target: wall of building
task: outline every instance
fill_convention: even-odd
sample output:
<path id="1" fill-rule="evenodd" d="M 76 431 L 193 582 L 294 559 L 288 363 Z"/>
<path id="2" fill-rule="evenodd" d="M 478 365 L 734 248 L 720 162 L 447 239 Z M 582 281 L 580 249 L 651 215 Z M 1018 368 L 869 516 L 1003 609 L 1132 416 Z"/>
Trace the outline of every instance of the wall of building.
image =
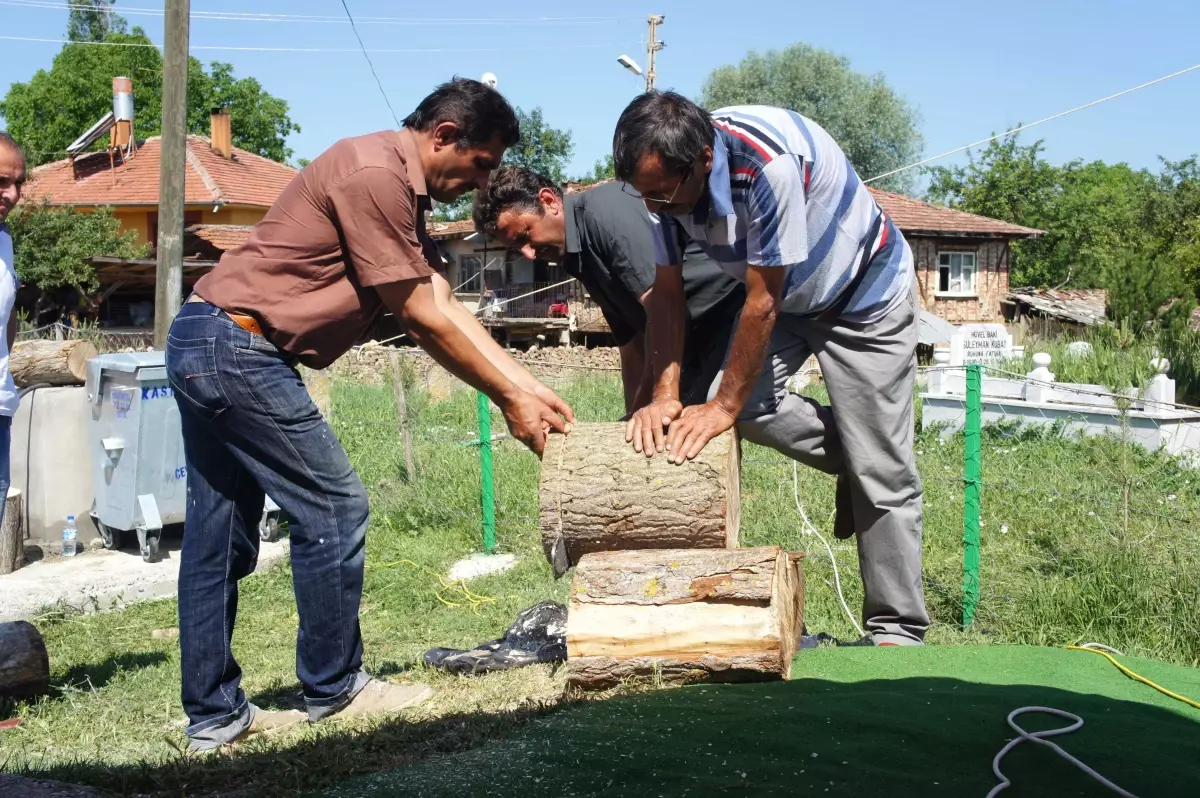
<path id="1" fill-rule="evenodd" d="M 973 322 L 1002 322 L 1001 302 L 1009 288 L 1010 247 L 1008 241 L 996 239 L 970 239 L 954 237 L 906 236 L 914 255 L 922 304 L 925 309 L 955 324 Z M 938 291 L 939 252 L 974 252 L 976 257 L 975 292 L 969 296 L 946 296 Z"/>
<path id="2" fill-rule="evenodd" d="M 247 206 L 223 206 L 214 214 L 212 205 L 187 205 L 184 212 L 190 217 L 189 223 L 232 225 L 254 225 L 264 217 L 268 208 Z M 152 206 L 118 206 L 113 208 L 113 215 L 121 223 L 121 230 L 134 232 L 138 244 L 157 243 L 151 240 L 155 226 L 153 221 L 157 216 L 157 208 Z M 83 212 L 92 212 L 94 207 L 77 206 L 76 210 Z"/>

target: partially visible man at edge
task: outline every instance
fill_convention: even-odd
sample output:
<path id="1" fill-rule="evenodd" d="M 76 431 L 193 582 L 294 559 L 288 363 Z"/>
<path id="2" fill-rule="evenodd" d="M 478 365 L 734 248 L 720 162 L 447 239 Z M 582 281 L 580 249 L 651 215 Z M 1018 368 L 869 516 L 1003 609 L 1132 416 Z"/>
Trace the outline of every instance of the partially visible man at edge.
<path id="1" fill-rule="evenodd" d="M 0 130 L 0 323 L 6 331 L 0 351 L 0 499 L 6 496 L 10 483 L 10 448 L 12 420 L 18 408 L 19 398 L 9 367 L 9 358 L 18 330 L 18 321 L 14 307 L 19 281 L 15 271 L 13 242 L 6 223 L 8 216 L 20 200 L 27 173 L 25 158 L 20 147 L 8 133 Z M 3 519 L 4 506 L 0 503 L 0 523 Z"/>
<path id="2" fill-rule="evenodd" d="M 654 373 L 646 353 L 647 319 L 644 304 L 649 299 L 655 278 L 655 249 L 650 217 L 643 201 L 615 181 L 565 195 L 549 178 L 519 167 L 504 166 L 493 173 L 486 190 L 477 193 L 473 213 L 476 229 L 528 257 L 561 263 L 567 273 L 581 281 L 601 309 L 619 348 L 627 415 L 651 402 Z M 696 246 L 681 247 L 686 264 L 683 275 L 687 320 L 679 388 L 686 403 L 701 404 L 718 372 L 744 296 L 744 287 L 726 274 Z"/>
<path id="3" fill-rule="evenodd" d="M 774 448 L 795 460 L 838 477 L 836 535 L 856 537 L 864 590 L 863 621 L 868 643 L 885 646 L 921 645 L 929 623 L 922 585 L 922 485 L 915 463 L 913 401 L 919 304 L 912 253 L 897 227 L 880 207 L 833 138 L 816 123 L 784 108 L 739 105 L 710 113 L 678 93 L 651 91 L 633 100 L 619 118 L 614 136 L 615 174 L 638 192 L 653 215 L 658 267 L 650 312 L 656 375 L 653 403 L 637 412 L 627 425 L 627 439 L 649 456 L 662 451 L 676 464 L 696 456 L 710 439 L 736 425 L 744 439 Z M 746 299 L 720 375 L 705 403 L 684 408 L 677 388 L 683 324 L 681 273 L 686 271 L 675 243 L 680 230 L 746 285 Z M 826 406 L 788 392 L 786 382 L 811 354 L 818 359 L 831 402 Z"/>
<path id="4" fill-rule="evenodd" d="M 566 432 L 571 409 L 512 360 L 450 295 L 449 285 L 435 273 L 441 259 L 424 226 L 431 198 L 445 203 L 482 186 L 520 134 L 514 111 L 498 92 L 474 80 L 456 79 L 437 88 L 405 120 L 402 128 L 338 141 L 294 178 L 243 246 L 225 255 L 213 271 L 201 279 L 171 327 L 167 350 L 168 373 L 180 409 L 187 463 L 188 505 L 179 579 L 182 692 L 192 751 L 212 750 L 245 736 L 304 720 L 302 712 L 264 712 L 250 704 L 240 686 L 241 672 L 231 650 L 239 580 L 254 569 L 258 545 L 256 526 L 268 492 L 290 518 L 291 562 L 298 613 L 297 670 L 310 720 L 391 713 L 425 700 L 432 692 L 427 686 L 390 684 L 363 671 L 359 618 L 369 500 L 342 447 L 306 392 L 295 365 L 324 368 L 345 352 L 389 309 L 413 340 L 450 371 L 492 399 L 502 411 L 512 435 L 540 455 L 549 430 Z"/>

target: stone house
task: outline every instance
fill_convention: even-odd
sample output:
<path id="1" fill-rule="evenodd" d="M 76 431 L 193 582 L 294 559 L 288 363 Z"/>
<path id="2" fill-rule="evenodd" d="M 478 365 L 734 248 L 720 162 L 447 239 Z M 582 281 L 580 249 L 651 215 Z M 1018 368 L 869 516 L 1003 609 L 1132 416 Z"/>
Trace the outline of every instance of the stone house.
<path id="1" fill-rule="evenodd" d="M 913 251 L 922 304 L 925 309 L 954 324 L 977 322 L 1004 322 L 1003 304 L 1009 293 L 1009 272 L 1012 241 L 1042 236 L 1042 231 L 951 209 L 871 187 L 875 199 L 901 230 Z"/>

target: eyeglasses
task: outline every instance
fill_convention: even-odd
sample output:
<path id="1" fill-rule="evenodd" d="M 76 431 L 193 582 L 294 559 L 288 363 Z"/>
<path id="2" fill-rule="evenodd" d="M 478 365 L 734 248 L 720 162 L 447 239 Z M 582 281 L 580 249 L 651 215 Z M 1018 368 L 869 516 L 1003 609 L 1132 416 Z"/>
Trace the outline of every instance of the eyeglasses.
<path id="1" fill-rule="evenodd" d="M 645 202 L 660 205 L 668 205 L 673 203 L 680 189 L 691 177 L 694 171 L 694 164 L 689 164 L 682 174 L 681 179 L 670 196 L 666 198 L 649 196 L 646 196 L 637 191 L 630 183 L 626 182 L 622 183 L 622 188 L 623 192 L 643 200 Z"/>

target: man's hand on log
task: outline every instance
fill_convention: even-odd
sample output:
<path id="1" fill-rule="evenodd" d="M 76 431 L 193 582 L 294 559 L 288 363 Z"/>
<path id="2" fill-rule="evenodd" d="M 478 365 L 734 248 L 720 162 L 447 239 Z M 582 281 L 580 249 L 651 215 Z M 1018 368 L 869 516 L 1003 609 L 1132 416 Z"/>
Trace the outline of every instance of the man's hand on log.
<path id="1" fill-rule="evenodd" d="M 676 399 L 667 399 L 662 401 L 654 402 L 634 412 L 626 425 L 626 441 L 632 443 L 636 451 L 650 457 L 656 452 L 664 451 L 667 439 L 664 430 L 683 412 L 683 405 Z"/>
<path id="2" fill-rule="evenodd" d="M 501 407 L 511 435 L 540 457 L 544 451 L 548 434 L 553 430 L 565 434 L 569 431 L 569 424 L 546 402 L 532 393 L 518 389 Z"/>
<path id="3" fill-rule="evenodd" d="M 709 441 L 732 428 L 736 422 L 735 416 L 716 401 L 711 401 L 701 405 L 690 406 L 682 410 L 678 419 L 670 427 L 666 444 L 669 461 L 678 465 L 697 456 Z"/>
<path id="4" fill-rule="evenodd" d="M 575 416 L 571 407 L 551 389 L 539 381 L 534 384 L 531 391 L 535 396 L 544 402 L 556 413 L 564 417 L 569 424 L 575 423 Z"/>

